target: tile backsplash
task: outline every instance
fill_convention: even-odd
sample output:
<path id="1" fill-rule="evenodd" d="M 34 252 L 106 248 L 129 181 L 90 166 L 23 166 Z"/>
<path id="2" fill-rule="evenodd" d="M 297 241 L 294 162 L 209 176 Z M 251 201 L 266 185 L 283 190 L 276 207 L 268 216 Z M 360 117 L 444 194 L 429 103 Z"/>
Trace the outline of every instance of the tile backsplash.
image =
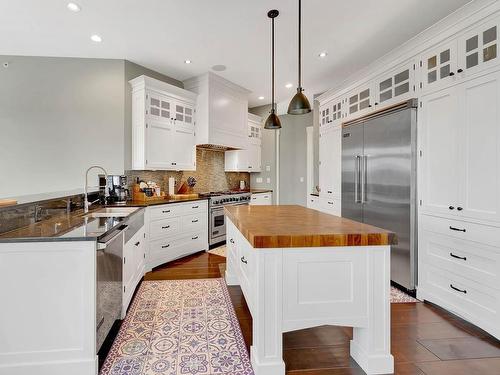
<path id="1" fill-rule="evenodd" d="M 193 190 L 198 193 L 213 191 L 221 191 L 235 189 L 239 189 L 240 180 L 245 181 L 248 189 L 250 182 L 250 174 L 246 172 L 224 172 L 224 152 L 204 149 L 197 149 L 197 171 L 182 171 L 178 172 L 172 171 L 135 171 L 133 170 L 125 171 L 130 185 L 134 184 L 137 178 L 146 181 L 153 181 L 160 185 L 162 191 L 168 192 L 168 181 L 169 177 L 174 177 L 176 181 L 176 191 L 187 178 L 193 176 L 197 182 Z"/>

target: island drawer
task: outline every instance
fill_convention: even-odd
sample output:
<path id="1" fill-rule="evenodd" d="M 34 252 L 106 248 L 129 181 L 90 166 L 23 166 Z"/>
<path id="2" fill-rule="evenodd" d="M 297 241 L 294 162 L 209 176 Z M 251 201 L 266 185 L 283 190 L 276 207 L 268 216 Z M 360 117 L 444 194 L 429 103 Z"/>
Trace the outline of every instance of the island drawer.
<path id="1" fill-rule="evenodd" d="M 419 254 L 424 268 L 430 265 L 446 270 L 460 276 L 495 288 L 500 289 L 500 251 L 490 246 L 474 242 L 464 240 L 436 233 L 426 231 L 422 231 L 419 240 Z"/>
<path id="2" fill-rule="evenodd" d="M 180 227 L 180 217 L 166 219 L 154 221 L 150 223 L 150 238 L 152 239 L 174 235 L 179 233 Z"/>

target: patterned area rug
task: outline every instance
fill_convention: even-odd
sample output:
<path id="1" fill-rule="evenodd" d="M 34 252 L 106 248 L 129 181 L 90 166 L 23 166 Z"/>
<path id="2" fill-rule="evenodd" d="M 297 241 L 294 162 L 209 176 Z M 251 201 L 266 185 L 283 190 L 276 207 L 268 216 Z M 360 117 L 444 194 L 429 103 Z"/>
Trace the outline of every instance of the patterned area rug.
<path id="1" fill-rule="evenodd" d="M 406 293 L 396 288 L 391 286 L 391 303 L 414 303 L 419 301 Z M 209 253 L 221 256 L 226 257 L 226 246 L 224 245 L 213 249 L 209 251 Z M 220 272 L 223 277 L 225 273 L 225 264 L 219 264 Z"/>
<path id="2" fill-rule="evenodd" d="M 224 280 L 220 279 L 187 280 L 143 281 L 134 299 L 117 337 L 101 370 L 100 375 L 208 375 L 215 374 L 254 375 L 242 335 Z"/>

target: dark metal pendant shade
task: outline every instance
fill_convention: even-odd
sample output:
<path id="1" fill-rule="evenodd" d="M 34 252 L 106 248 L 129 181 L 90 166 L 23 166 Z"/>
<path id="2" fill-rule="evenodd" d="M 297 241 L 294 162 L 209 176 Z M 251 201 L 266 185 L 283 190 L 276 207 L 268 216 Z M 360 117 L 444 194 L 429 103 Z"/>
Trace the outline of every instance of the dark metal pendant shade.
<path id="1" fill-rule="evenodd" d="M 305 114 L 311 112 L 311 107 L 309 101 L 302 91 L 303 91 L 301 79 L 301 0 L 298 0 L 299 7 L 298 12 L 298 69 L 298 85 L 297 92 L 289 104 L 288 110 L 288 114 L 295 115 L 300 115 Z"/>
<path id="2" fill-rule="evenodd" d="M 298 88 L 296 93 L 290 102 L 288 108 L 288 114 L 295 115 L 300 115 L 305 114 L 311 112 L 311 107 L 309 101 L 306 96 L 302 93 L 302 89 Z"/>
<path id="3" fill-rule="evenodd" d="M 271 109 L 270 114 L 266 120 L 264 127 L 266 129 L 275 130 L 281 128 L 281 123 L 279 117 L 275 113 L 275 105 L 274 100 L 275 84 L 274 86 L 275 78 L 275 64 L 274 59 L 275 55 L 274 40 L 274 20 L 279 14 L 278 10 L 273 9 L 268 12 L 268 16 L 271 20 L 272 28 L 271 33 L 272 41 L 271 39 L 272 53 L 272 98 Z"/>
<path id="4" fill-rule="evenodd" d="M 282 127 L 281 124 L 279 117 L 276 115 L 274 109 L 272 109 L 270 114 L 266 120 L 264 127 L 265 129 L 274 130 L 279 129 Z"/>

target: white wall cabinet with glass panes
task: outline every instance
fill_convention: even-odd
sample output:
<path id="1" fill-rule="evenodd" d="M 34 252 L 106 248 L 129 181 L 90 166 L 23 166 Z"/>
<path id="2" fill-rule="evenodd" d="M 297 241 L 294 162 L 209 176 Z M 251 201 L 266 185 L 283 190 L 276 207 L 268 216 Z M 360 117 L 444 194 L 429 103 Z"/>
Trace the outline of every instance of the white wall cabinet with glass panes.
<path id="1" fill-rule="evenodd" d="M 242 150 L 231 150 L 225 152 L 225 172 L 261 172 L 261 154 L 262 132 L 262 118 L 258 116 L 248 113 L 248 135 L 246 144 Z"/>
<path id="2" fill-rule="evenodd" d="M 373 82 L 371 82 L 358 88 L 353 92 L 349 93 L 347 96 L 346 108 L 347 114 L 346 118 L 350 119 L 360 117 L 370 112 L 372 109 L 374 102 L 374 93 Z"/>
<path id="3" fill-rule="evenodd" d="M 141 76 L 129 81 L 132 87 L 132 159 L 131 168 L 137 170 L 196 170 L 195 109 L 197 95 L 191 92 L 146 76 Z"/>
<path id="4" fill-rule="evenodd" d="M 347 99 L 343 98 L 337 98 L 331 101 L 324 105 L 320 109 L 320 128 L 324 129 L 330 126 L 339 126 L 347 115 L 346 106 Z"/>
<path id="5" fill-rule="evenodd" d="M 429 51 L 424 53 L 421 57 L 421 79 L 420 88 L 425 92 L 434 91 L 448 86 L 456 81 L 458 67 L 457 48 L 457 40 L 455 39 Z"/>
<path id="6" fill-rule="evenodd" d="M 375 88 L 376 92 L 374 106 L 378 108 L 407 100 L 415 96 L 416 86 L 415 79 L 416 64 L 413 59 L 384 74 L 377 79 Z"/>
<path id="7" fill-rule="evenodd" d="M 463 76 L 468 76 L 490 68 L 499 64 L 498 53 L 498 33 L 500 25 L 500 18 L 497 17 L 482 24 L 463 34 L 459 39 L 458 44 L 459 51 L 458 74 L 463 72 Z"/>

